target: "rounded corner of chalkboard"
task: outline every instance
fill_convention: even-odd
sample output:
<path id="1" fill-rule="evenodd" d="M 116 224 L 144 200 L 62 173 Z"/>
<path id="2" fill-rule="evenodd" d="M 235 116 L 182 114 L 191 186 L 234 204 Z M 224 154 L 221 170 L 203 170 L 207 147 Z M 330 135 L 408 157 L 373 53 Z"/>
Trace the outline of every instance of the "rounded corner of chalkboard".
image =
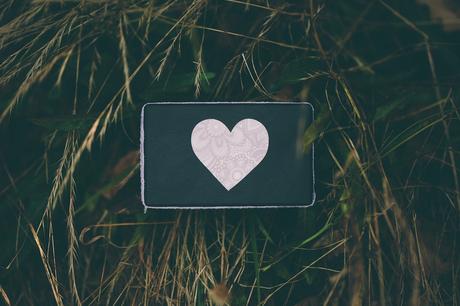
<path id="1" fill-rule="evenodd" d="M 308 208 L 314 206 L 314 205 L 316 202 L 316 194 L 317 193 L 313 192 L 313 195 L 311 203 L 304 206 L 306 208 Z"/>
<path id="2" fill-rule="evenodd" d="M 310 109 L 313 115 L 315 113 L 315 109 L 314 105 L 310 102 L 300 102 L 300 104 L 304 105 L 310 108 Z"/>
<path id="3" fill-rule="evenodd" d="M 141 115 L 144 115 L 145 109 L 146 107 L 154 103 L 148 102 L 147 104 L 146 102 L 143 106 L 142 104 L 141 111 Z"/>

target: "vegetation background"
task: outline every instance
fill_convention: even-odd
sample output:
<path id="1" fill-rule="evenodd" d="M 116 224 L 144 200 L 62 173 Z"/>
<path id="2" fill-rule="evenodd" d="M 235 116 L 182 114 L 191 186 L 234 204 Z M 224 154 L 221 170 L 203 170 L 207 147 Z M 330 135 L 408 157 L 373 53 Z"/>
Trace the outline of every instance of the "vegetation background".
<path id="1" fill-rule="evenodd" d="M 0 2 L 0 302 L 6 305 L 460 305 L 460 208 L 459 155 L 460 7 L 454 0 L 360 0 L 338 1 L 316 0 L 295 1 L 257 0 L 4 0 Z M 139 115 L 142 104 L 154 101 L 309 101 L 316 107 L 316 120 L 305 134 L 305 147 L 316 142 L 317 202 L 313 208 L 291 209 L 204 211 L 143 211 L 139 196 Z"/>

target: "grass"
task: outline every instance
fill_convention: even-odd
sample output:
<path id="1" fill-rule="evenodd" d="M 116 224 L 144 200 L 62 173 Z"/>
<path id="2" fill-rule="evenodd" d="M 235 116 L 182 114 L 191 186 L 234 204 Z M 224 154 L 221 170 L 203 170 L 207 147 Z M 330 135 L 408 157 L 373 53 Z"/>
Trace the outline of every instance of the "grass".
<path id="1" fill-rule="evenodd" d="M 458 73 L 459 64 L 458 19 L 445 24 L 430 16 L 430 7 L 414 1 L 355 0 L 349 1 L 276 1 L 202 0 L 180 1 L 9 0 L 0 3 L 0 198 L 2 250 L 0 257 L 0 299 L 5 305 L 456 305 L 460 304 L 459 219 L 460 215 Z M 315 105 L 317 119 L 304 135 L 305 148 L 316 142 L 317 203 L 307 209 L 202 211 L 143 211 L 139 195 L 138 163 L 139 111 L 144 103 L 155 101 L 308 101 Z"/>

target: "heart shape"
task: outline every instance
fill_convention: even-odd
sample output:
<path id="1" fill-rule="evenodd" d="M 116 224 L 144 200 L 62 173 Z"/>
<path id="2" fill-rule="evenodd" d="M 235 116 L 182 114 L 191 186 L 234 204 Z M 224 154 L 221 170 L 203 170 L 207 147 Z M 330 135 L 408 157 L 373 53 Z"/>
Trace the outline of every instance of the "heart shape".
<path id="1" fill-rule="evenodd" d="M 244 119 L 238 122 L 231 131 L 220 121 L 215 119 L 207 119 L 198 123 L 194 128 L 191 135 L 191 143 L 194 153 L 201 162 L 212 174 L 227 190 L 231 189 L 247 176 L 264 158 L 268 150 L 269 140 L 269 136 L 267 131 L 263 124 L 256 120 L 252 119 Z"/>

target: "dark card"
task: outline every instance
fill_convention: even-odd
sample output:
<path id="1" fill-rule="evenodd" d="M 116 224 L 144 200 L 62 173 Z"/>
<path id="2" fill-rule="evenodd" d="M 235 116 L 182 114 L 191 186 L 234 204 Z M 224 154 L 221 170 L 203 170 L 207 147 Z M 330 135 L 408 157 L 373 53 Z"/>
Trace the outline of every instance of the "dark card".
<path id="1" fill-rule="evenodd" d="M 147 208 L 233 208 L 310 206 L 314 201 L 314 172 L 313 147 L 305 149 L 303 138 L 305 131 L 313 121 L 313 108 L 309 103 L 271 102 L 245 103 L 241 102 L 223 103 L 149 103 L 142 108 L 141 133 L 141 183 L 142 201 Z"/>

